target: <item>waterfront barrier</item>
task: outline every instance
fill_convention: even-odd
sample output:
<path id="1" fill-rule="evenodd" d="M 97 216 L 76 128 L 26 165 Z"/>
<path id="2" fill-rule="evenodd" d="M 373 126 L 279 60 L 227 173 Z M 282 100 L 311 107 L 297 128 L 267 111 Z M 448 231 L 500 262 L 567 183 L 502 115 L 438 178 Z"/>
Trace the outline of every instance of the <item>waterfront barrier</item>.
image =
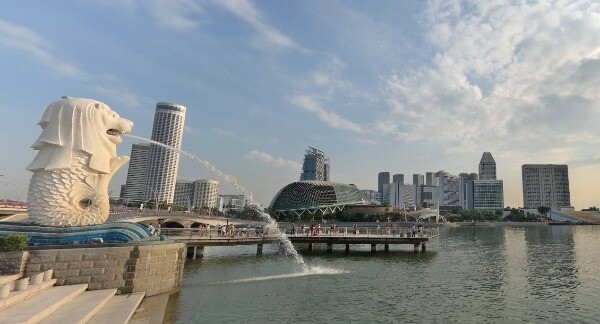
<path id="1" fill-rule="evenodd" d="M 376 251 L 376 245 L 384 245 L 385 251 L 389 251 L 389 244 L 413 244 L 415 252 L 425 251 L 427 242 L 439 236 L 439 228 L 383 228 L 358 227 L 350 231 L 346 228 L 334 230 L 325 230 L 303 231 L 299 228 L 294 230 L 278 229 L 279 231 L 284 232 L 292 243 L 307 243 L 310 252 L 313 248 L 314 244 L 327 243 L 327 251 L 331 252 L 334 244 L 344 244 L 348 253 L 352 244 L 371 244 L 371 251 Z M 211 228 L 159 228 L 157 234 L 164 236 L 171 240 L 187 244 L 187 257 L 193 259 L 203 256 L 203 250 L 205 246 L 257 245 L 257 254 L 262 254 L 263 245 L 278 242 L 278 236 L 262 228 L 236 228 L 223 230 Z"/>

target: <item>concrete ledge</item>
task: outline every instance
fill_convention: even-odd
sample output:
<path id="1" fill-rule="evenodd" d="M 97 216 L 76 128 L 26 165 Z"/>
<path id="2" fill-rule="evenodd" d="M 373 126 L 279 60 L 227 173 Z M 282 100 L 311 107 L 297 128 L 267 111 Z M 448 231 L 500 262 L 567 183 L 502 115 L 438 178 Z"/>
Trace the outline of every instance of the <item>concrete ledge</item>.
<path id="1" fill-rule="evenodd" d="M 0 312 L 0 323 L 35 323 L 47 316 L 51 314 L 59 308 L 83 292 L 87 288 L 87 284 L 79 285 L 59 287 L 54 287 L 25 300 L 14 306 Z"/>
<path id="2" fill-rule="evenodd" d="M 38 323 L 50 324 L 75 323 L 81 324 L 85 323 L 110 301 L 116 293 L 116 289 L 87 291 L 78 296 Z"/>
<path id="3" fill-rule="evenodd" d="M 141 292 L 132 294 L 116 296 L 114 297 L 97 313 L 86 323 L 91 324 L 103 324 L 107 323 L 116 324 L 127 324 L 130 319 L 142 301 L 145 294 Z"/>

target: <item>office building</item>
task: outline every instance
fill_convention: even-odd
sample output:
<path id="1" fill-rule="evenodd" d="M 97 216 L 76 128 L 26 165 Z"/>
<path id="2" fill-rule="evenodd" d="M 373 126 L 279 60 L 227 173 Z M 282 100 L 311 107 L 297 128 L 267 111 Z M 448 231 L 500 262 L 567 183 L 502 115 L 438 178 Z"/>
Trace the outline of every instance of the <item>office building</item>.
<path id="1" fill-rule="evenodd" d="M 127 174 L 126 183 L 123 189 L 122 196 L 123 199 L 131 201 L 141 201 L 145 199 L 145 195 L 146 189 L 145 190 L 148 172 L 148 164 L 151 146 L 148 144 L 133 144 L 131 150 L 130 159 Z"/>
<path id="2" fill-rule="evenodd" d="M 394 182 L 388 186 L 389 192 L 389 205 L 395 208 L 400 209 L 415 209 L 415 202 L 411 188 L 415 185 L 405 185 L 402 183 Z"/>
<path id="3" fill-rule="evenodd" d="M 329 174 L 330 170 L 329 165 L 329 159 L 325 156 L 323 152 L 315 148 L 309 146 L 305 151 L 302 172 L 300 177 L 300 181 L 316 180 L 317 181 L 330 181 L 330 177 Z"/>
<path id="4" fill-rule="evenodd" d="M 394 174 L 392 177 L 392 183 L 399 183 L 404 184 L 404 174 Z"/>
<path id="5" fill-rule="evenodd" d="M 441 208 L 441 206 L 454 207 L 460 207 L 460 189 L 458 176 L 452 175 L 445 171 L 439 171 L 435 174 L 438 178 L 438 190 L 439 204 Z"/>
<path id="6" fill-rule="evenodd" d="M 175 204 L 181 206 L 201 207 L 218 208 L 218 194 L 219 182 L 214 180 L 201 179 L 193 181 L 183 180 L 177 180 L 175 188 L 174 201 Z"/>
<path id="7" fill-rule="evenodd" d="M 481 158 L 479 165 L 479 180 L 496 180 L 496 163 L 491 153 L 489 152 L 484 152 Z"/>
<path id="8" fill-rule="evenodd" d="M 425 185 L 428 186 L 438 186 L 438 180 L 434 172 L 426 172 L 425 179 Z"/>
<path id="9" fill-rule="evenodd" d="M 174 198 L 175 186 L 178 168 L 179 157 L 179 153 L 161 146 L 152 143 L 149 158 L 147 183 L 145 187 L 145 195 L 146 199 L 152 199 L 157 196 L 160 202 L 172 203 Z M 159 102 L 156 107 L 151 139 L 177 149 L 181 148 L 185 117 L 186 107 L 176 104 L 171 103 Z"/>
<path id="10" fill-rule="evenodd" d="M 551 207 L 558 210 L 564 207 L 571 207 L 569 183 L 568 170 L 568 165 L 540 164 L 524 164 L 522 168 L 523 199 L 525 208 L 537 208 L 541 206 Z"/>
<path id="11" fill-rule="evenodd" d="M 193 204 L 194 198 L 194 181 L 184 180 L 177 180 L 176 183 L 173 203 L 178 206 L 182 207 L 186 207 L 187 210 L 191 210 L 194 206 Z"/>
<path id="12" fill-rule="evenodd" d="M 475 173 L 460 173 L 458 177 L 459 181 L 459 203 L 461 208 L 465 210 L 473 210 L 473 198 L 472 183 L 474 180 L 478 180 L 478 175 Z M 470 185 L 472 190 L 468 190 Z"/>
<path id="13" fill-rule="evenodd" d="M 420 174 L 413 174 L 413 184 L 416 185 L 421 186 L 419 185 L 424 185 L 425 183 L 424 175 Z"/>
<path id="14" fill-rule="evenodd" d="M 378 175 L 378 193 L 379 191 L 382 195 L 384 190 L 383 189 L 385 185 L 389 185 L 390 183 L 390 172 L 380 172 Z"/>
<path id="15" fill-rule="evenodd" d="M 465 209 L 474 210 L 488 210 L 492 211 L 504 209 L 503 190 L 503 180 L 474 180 L 470 182 L 470 188 L 468 188 L 469 195 L 472 191 L 472 201 L 472 205 L 470 205 Z"/>
<path id="16" fill-rule="evenodd" d="M 194 206 L 205 206 L 211 208 L 217 207 L 219 182 L 214 180 L 201 179 L 194 182 Z"/>

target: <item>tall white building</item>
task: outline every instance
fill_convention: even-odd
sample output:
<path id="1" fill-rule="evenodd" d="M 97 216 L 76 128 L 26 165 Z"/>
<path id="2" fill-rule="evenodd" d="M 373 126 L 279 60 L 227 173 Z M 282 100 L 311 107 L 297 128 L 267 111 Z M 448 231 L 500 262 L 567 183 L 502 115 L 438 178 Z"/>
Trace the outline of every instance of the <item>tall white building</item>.
<path id="1" fill-rule="evenodd" d="M 147 180 L 148 165 L 150 150 L 151 149 L 150 144 L 133 144 L 132 146 L 125 187 L 124 186 L 124 191 L 121 196 L 125 199 L 130 200 L 145 200 L 145 188 Z"/>
<path id="2" fill-rule="evenodd" d="M 179 158 L 179 153 L 160 146 L 152 143 L 149 158 L 147 182 L 145 188 L 145 195 L 146 199 L 153 199 L 157 196 L 159 201 L 163 202 L 172 203 L 174 197 Z M 181 148 L 186 108 L 181 105 L 171 103 L 159 102 L 156 107 L 151 139 L 177 149 Z"/>
<path id="3" fill-rule="evenodd" d="M 536 208 L 542 206 L 550 207 L 554 209 L 558 209 L 571 206 L 569 184 L 568 169 L 568 165 L 540 164 L 524 164 L 522 168 L 523 198 L 525 208 Z"/>

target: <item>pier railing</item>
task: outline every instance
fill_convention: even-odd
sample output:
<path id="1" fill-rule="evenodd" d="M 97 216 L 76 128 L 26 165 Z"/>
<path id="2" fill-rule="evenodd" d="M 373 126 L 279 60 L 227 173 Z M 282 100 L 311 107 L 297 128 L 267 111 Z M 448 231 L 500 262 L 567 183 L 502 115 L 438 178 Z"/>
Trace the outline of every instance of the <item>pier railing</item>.
<path id="1" fill-rule="evenodd" d="M 285 233 L 289 237 L 386 237 L 415 238 L 427 238 L 439 236 L 439 228 L 422 228 L 418 229 L 404 228 L 383 228 L 363 227 L 351 228 L 353 227 L 336 228 L 332 229 L 328 228 L 314 229 L 297 227 L 292 230 L 292 228 L 282 228 L 278 229 L 281 233 Z M 163 235 L 169 237 L 204 238 L 211 238 L 220 239 L 229 237 L 234 238 L 275 236 L 269 233 L 269 228 L 240 228 L 221 230 L 214 228 L 160 228 L 155 230 L 156 234 Z"/>

